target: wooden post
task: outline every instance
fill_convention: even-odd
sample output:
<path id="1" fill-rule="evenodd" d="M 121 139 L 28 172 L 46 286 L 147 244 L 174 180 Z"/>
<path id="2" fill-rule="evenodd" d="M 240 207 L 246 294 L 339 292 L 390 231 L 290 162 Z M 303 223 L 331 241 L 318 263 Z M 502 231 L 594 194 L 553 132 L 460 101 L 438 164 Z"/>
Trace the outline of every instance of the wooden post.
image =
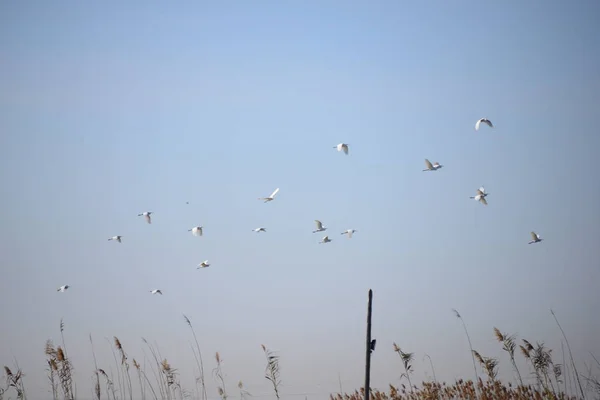
<path id="1" fill-rule="evenodd" d="M 370 394 L 370 378 L 371 344 L 371 327 L 372 305 L 372 299 L 373 293 L 371 288 L 368 293 L 368 302 L 367 323 L 366 346 L 366 354 L 365 377 L 365 381 L 364 388 L 365 392 L 364 396 L 364 400 L 369 400 Z"/>

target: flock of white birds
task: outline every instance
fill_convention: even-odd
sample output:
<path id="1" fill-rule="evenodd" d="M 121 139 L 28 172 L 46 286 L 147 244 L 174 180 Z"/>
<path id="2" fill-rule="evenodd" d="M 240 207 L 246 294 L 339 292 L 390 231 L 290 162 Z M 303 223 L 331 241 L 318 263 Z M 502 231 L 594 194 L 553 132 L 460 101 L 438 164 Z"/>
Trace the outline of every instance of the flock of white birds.
<path id="1" fill-rule="evenodd" d="M 469 197 L 485 205 L 488 205 L 487 198 L 489 194 L 482 185 L 477 191 L 475 196 Z M 426 168 L 422 170 L 423 172 L 436 171 L 444 167 L 438 162 L 431 163 L 428 159 L 425 159 Z M 481 118 L 475 122 L 475 130 L 479 131 L 481 124 L 485 124 L 491 128 L 495 127 L 488 118 Z M 349 144 L 345 143 L 340 143 L 334 147 L 338 152 L 342 152 L 347 156 L 349 153 Z M 267 197 L 257 198 L 265 203 L 273 201 L 280 190 L 281 189 L 277 188 Z M 187 230 L 195 236 L 203 236 L 203 226 L 196 226 Z M 315 233 L 326 231 L 327 227 L 319 220 L 315 220 L 316 229 L 312 232 Z M 146 211 L 137 215 L 143 217 L 149 225 L 153 222 L 151 216 L 154 213 L 150 211 Z M 527 244 L 532 244 L 540 242 L 543 240 L 540 235 L 532 231 L 531 234 L 532 239 Z M 348 229 L 340 233 L 350 239 L 357 230 L 353 229 Z M 110 241 L 115 241 L 121 244 L 123 236 L 117 235 L 107 239 Z M 206 260 L 197 265 L 197 269 L 209 267 L 211 263 Z M 317 243 L 326 244 L 332 241 L 327 234 Z M 63 285 L 56 290 L 60 292 L 65 292 L 69 287 L 69 285 Z M 257 233 L 263 232 L 266 233 L 266 228 L 259 227 L 252 230 Z M 162 295 L 161 289 L 152 289 L 149 293 Z"/>

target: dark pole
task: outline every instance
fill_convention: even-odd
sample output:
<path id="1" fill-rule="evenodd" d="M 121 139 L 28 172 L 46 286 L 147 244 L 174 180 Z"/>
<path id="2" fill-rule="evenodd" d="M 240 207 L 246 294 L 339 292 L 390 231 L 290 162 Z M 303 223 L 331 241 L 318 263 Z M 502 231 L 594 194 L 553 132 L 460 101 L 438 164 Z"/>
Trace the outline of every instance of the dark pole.
<path id="1" fill-rule="evenodd" d="M 370 378 L 371 344 L 371 327 L 372 305 L 372 299 L 373 293 L 371 288 L 368 293 L 368 304 L 367 323 L 366 346 L 366 356 L 365 377 L 365 381 L 364 388 L 365 392 L 364 396 L 364 400 L 369 400 L 370 394 Z"/>

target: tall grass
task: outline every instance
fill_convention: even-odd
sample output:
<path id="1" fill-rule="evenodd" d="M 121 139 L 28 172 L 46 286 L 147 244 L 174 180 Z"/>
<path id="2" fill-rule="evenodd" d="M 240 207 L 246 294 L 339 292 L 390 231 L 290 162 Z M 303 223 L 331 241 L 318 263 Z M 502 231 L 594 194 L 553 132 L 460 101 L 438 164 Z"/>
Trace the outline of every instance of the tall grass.
<path id="1" fill-rule="evenodd" d="M 485 356 L 474 350 L 470 351 L 473 359 L 479 363 L 486 377 L 473 380 L 459 379 L 452 383 L 438 382 L 431 357 L 427 355 L 433 374 L 433 381 L 424 381 L 416 385 L 413 381 L 415 353 L 403 351 L 395 342 L 392 349 L 401 358 L 402 378 L 406 378 L 408 386 L 402 383 L 398 386 L 390 385 L 386 392 L 370 388 L 372 400 L 434 399 L 439 400 L 472 399 L 522 400 L 529 399 L 558 400 L 586 399 L 591 396 L 583 388 L 571 354 L 569 365 L 565 365 L 564 350 L 562 363 L 555 362 L 552 350 L 547 348 L 543 342 L 533 343 L 523 338 L 518 346 L 516 336 L 507 334 L 494 327 L 492 333 L 507 354 L 517 378 L 517 385 L 498 379 L 499 359 Z M 194 333 L 196 346 L 191 349 L 201 374 L 196 380 L 202 383 L 202 391 L 197 391 L 194 397 L 183 388 L 179 380 L 179 372 L 160 352 L 159 348 L 142 338 L 144 354 L 148 350 L 150 354 L 142 365 L 134 358 L 132 364 L 137 374 L 137 384 L 133 386 L 130 374 L 129 358 L 121 341 L 116 336 L 108 343 L 113 355 L 114 365 L 109 365 L 107 369 L 98 364 L 93 340 L 90 334 L 89 339 L 93 357 L 93 397 L 97 400 L 105 398 L 109 400 L 146 399 L 161 400 L 206 399 L 205 384 L 203 377 L 204 365 L 201 359 L 198 341 Z M 61 320 L 61 345 L 55 346 L 50 339 L 45 343 L 44 352 L 46 356 L 48 380 L 53 400 L 73 400 L 77 397 L 72 373 L 73 369 L 64 347 L 64 325 Z M 24 374 L 17 364 L 14 368 L 4 367 L 5 383 L 0 383 L 0 399 L 9 398 L 26 399 Z M 264 376 L 270 382 L 275 398 L 285 397 L 281 387 L 280 356 L 261 344 L 266 360 Z M 216 352 L 213 377 L 217 384 L 217 392 L 222 400 L 227 400 L 231 391 L 226 381 L 221 354 Z M 600 361 L 592 354 L 593 363 L 589 365 L 587 375 L 580 376 L 587 381 L 587 388 L 600 399 L 600 380 L 593 376 L 593 370 L 600 375 Z M 535 384 L 525 384 L 517 363 L 518 349 L 535 380 Z M 331 400 L 358 400 L 363 398 L 365 389 L 361 388 L 351 393 L 341 393 L 330 394 Z M 237 385 L 240 400 L 247 400 L 250 395 L 240 380 Z M 574 391 L 566 382 L 572 370 L 576 383 Z M 186 316 L 186 323 L 194 330 Z"/>
<path id="2" fill-rule="evenodd" d="M 216 352 L 215 358 L 217 366 L 213 371 L 214 378 L 218 385 L 217 390 L 221 400 L 226 400 L 228 396 L 227 395 L 226 387 L 223 374 L 222 367 L 222 360 L 220 356 L 219 352 Z"/>
<path id="3" fill-rule="evenodd" d="M 556 323 L 559 328 L 566 343 L 570 358 L 571 364 L 572 367 L 579 387 L 582 398 L 585 399 L 585 395 L 580 379 L 572 354 L 569 342 L 563 329 L 556 316 L 554 311 L 550 310 L 551 313 Z"/>
<path id="4" fill-rule="evenodd" d="M 273 387 L 274 393 L 278 400 L 280 399 L 280 386 L 281 384 L 280 375 L 279 356 L 274 354 L 271 350 L 268 349 L 265 345 L 261 344 L 261 348 L 262 348 L 267 360 L 267 364 L 265 370 L 265 378 L 270 381 Z"/>
<path id="5" fill-rule="evenodd" d="M 456 309 L 452 309 L 455 315 L 461 322 L 464 329 L 465 334 L 468 340 L 469 348 L 470 348 L 473 365 L 475 376 L 476 381 L 479 379 L 477 371 L 476 363 L 475 362 L 475 358 L 471 341 L 466 325 L 461 315 Z"/>
<path id="6" fill-rule="evenodd" d="M 202 395 L 201 400 L 207 400 L 207 395 L 205 382 L 204 369 L 202 357 L 199 344 L 196 335 L 195 331 L 193 327 L 189 318 L 185 315 L 183 315 L 185 321 L 189 327 L 192 332 L 194 339 L 196 347 L 195 349 L 192 349 L 196 362 L 200 372 L 200 376 L 196 380 L 196 382 L 200 381 L 202 389 Z"/>

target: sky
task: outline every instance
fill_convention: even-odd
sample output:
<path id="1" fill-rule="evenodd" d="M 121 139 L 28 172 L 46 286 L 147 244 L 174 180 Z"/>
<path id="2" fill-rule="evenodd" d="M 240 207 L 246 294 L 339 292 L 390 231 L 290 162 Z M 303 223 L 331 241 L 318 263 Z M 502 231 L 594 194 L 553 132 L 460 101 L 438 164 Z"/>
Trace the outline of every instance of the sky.
<path id="1" fill-rule="evenodd" d="M 221 352 L 228 390 L 234 396 L 239 379 L 256 398 L 275 398 L 264 374 L 263 344 L 280 355 L 283 398 L 327 399 L 331 392 L 355 390 L 364 384 L 367 291 L 373 289 L 373 334 L 378 346 L 372 356 L 371 387 L 384 390 L 400 383 L 401 363 L 391 344 L 415 353 L 413 383 L 432 377 L 427 355 L 431 356 L 438 381 L 473 377 L 473 366 L 463 328 L 450 309 L 456 308 L 465 320 L 475 349 L 485 356 L 500 358 L 500 377 L 515 382 L 507 356 L 493 337 L 493 327 L 551 347 L 557 363 L 562 363 L 561 334 L 549 311 L 553 308 L 563 327 L 580 370 L 600 353 L 599 284 L 600 186 L 593 160 L 600 145 L 595 118 L 600 106 L 600 6 L 597 2 L 501 1 L 274 1 L 83 2 L 47 1 L 0 2 L 0 175 L 2 180 L 0 218 L 0 365 L 22 366 L 30 399 L 49 396 L 43 350 L 46 339 L 60 344 L 59 320 L 65 321 L 65 342 L 75 368 L 78 398 L 91 398 L 93 363 L 90 333 L 100 369 L 114 366 L 109 340 L 117 335 L 130 357 L 142 362 L 148 351 L 141 338 L 153 343 L 179 372 L 183 387 L 194 390 L 195 362 L 189 346 L 193 338 L 182 314 L 194 324 L 207 370 L 214 368 L 214 352 Z M 323 221 L 332 243 L 318 244 L 324 233 L 313 233 L 315 218 Z M 487 207 L 469 199 L 482 184 L 489 193 Z M 423 172 L 425 158 L 445 165 L 437 172 Z M 491 119 L 495 128 L 473 126 L 482 116 Z M 216 383 L 208 376 L 208 395 L 216 400 Z M 348 156 L 332 148 L 341 142 L 350 144 Z M 532 229 L 545 240 L 528 246 Z M 192 236 L 188 228 L 203 225 L 203 237 Z M 274 202 L 258 201 L 280 187 Z M 152 210 L 152 225 L 136 214 Z M 358 230 L 350 240 L 339 233 L 350 228 Z M 195 267 L 207 258 L 212 266 L 199 270 Z M 65 284 L 71 287 L 63 294 L 55 289 Z M 123 243 L 106 240 L 122 234 Z M 164 296 L 148 293 L 158 287 Z M 262 225 L 267 233 L 251 232 Z"/>

